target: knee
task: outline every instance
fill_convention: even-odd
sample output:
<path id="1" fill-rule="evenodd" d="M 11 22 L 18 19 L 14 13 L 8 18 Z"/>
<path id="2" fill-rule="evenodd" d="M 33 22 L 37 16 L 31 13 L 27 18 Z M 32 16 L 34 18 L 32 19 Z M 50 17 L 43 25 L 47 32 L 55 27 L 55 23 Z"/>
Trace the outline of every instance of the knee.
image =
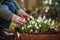
<path id="1" fill-rule="evenodd" d="M 13 2 L 8 2 L 4 4 L 8 6 L 10 11 L 15 12 L 16 8 Z"/>
<path id="2" fill-rule="evenodd" d="M 9 7 L 14 7 L 15 9 L 15 6 L 13 2 L 6 2 L 8 3 L 4 3 Z"/>
<path id="3" fill-rule="evenodd" d="M 11 6 L 10 5 L 14 6 L 14 3 L 12 2 L 8 2 L 4 4 Z"/>
<path id="4" fill-rule="evenodd" d="M 8 6 L 6 5 L 1 5 L 1 7 L 2 9 L 9 10 Z"/>

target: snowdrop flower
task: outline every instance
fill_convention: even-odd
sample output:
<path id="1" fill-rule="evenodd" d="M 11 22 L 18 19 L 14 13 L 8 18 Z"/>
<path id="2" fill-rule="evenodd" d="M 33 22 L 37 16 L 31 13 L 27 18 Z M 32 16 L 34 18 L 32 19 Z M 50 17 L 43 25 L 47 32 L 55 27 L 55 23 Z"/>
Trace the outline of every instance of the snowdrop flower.
<path id="1" fill-rule="evenodd" d="M 38 19 L 37 22 L 42 22 L 42 20 Z"/>
<path id="2" fill-rule="evenodd" d="M 37 27 L 37 22 L 35 25 L 36 29 L 39 29 L 38 25 Z"/>
<path id="3" fill-rule="evenodd" d="M 22 27 L 22 31 L 24 28 L 25 27 Z"/>
<path id="4" fill-rule="evenodd" d="M 42 2 L 44 3 L 42 4 L 47 4 L 48 2 L 48 0 L 46 0 Z"/>
<path id="5" fill-rule="evenodd" d="M 32 24 L 35 24 L 35 21 L 33 19 Z"/>
<path id="6" fill-rule="evenodd" d="M 37 18 L 41 20 L 42 19 L 40 16 Z"/>
<path id="7" fill-rule="evenodd" d="M 38 25 L 37 27 L 36 25 L 36 29 L 39 29 Z"/>
<path id="8" fill-rule="evenodd" d="M 28 23 L 31 24 L 33 22 L 31 21 Z"/>
<path id="9" fill-rule="evenodd" d="M 48 21 L 49 20 L 45 20 L 44 23 L 47 23 Z"/>
<path id="10" fill-rule="evenodd" d="M 34 25 L 37 26 L 37 23 Z"/>
<path id="11" fill-rule="evenodd" d="M 33 32 L 32 28 L 30 31 L 31 32 Z"/>
<path id="12" fill-rule="evenodd" d="M 26 26 L 29 28 L 33 26 L 31 25 Z"/>
<path id="13" fill-rule="evenodd" d="M 42 18 L 40 16 L 37 20 L 37 22 L 43 22 Z"/>
<path id="14" fill-rule="evenodd" d="M 51 22 L 51 19 L 47 20 L 50 22 Z"/>
<path id="15" fill-rule="evenodd" d="M 33 16 L 30 16 L 31 19 L 34 20 Z"/>
<path id="16" fill-rule="evenodd" d="M 41 25 L 38 26 L 41 27 Z"/>
<path id="17" fill-rule="evenodd" d="M 46 18 L 44 15 L 42 20 L 45 20 Z"/>
<path id="18" fill-rule="evenodd" d="M 54 24 L 54 19 L 51 24 L 52 27 Z"/>
<path id="19" fill-rule="evenodd" d="M 38 20 L 37 18 L 37 22 L 40 22 L 39 18 Z"/>
<path id="20" fill-rule="evenodd" d="M 47 23 L 49 21 L 45 20 L 44 23 Z"/>

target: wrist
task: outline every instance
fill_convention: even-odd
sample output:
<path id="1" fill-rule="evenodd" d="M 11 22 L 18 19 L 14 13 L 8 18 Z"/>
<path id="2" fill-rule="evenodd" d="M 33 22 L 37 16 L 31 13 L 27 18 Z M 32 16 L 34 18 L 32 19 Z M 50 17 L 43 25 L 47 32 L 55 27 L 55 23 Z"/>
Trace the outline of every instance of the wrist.
<path id="1" fill-rule="evenodd" d="M 22 9 L 18 9 L 20 10 L 17 10 L 18 15 L 22 13 L 24 13 L 26 12 Z"/>
<path id="2" fill-rule="evenodd" d="M 14 14 L 12 16 L 12 20 L 14 23 L 15 20 L 18 16 Z"/>

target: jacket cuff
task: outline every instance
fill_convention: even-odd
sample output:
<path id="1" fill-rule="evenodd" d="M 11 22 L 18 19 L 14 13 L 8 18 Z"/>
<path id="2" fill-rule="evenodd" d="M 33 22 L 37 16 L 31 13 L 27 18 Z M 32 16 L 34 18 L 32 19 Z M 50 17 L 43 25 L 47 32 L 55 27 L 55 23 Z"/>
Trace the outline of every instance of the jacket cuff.
<path id="1" fill-rule="evenodd" d="M 12 16 L 12 20 L 14 23 L 15 20 L 18 16 L 14 14 Z"/>
<path id="2" fill-rule="evenodd" d="M 18 9 L 20 10 L 17 10 L 18 15 L 22 13 L 24 13 L 26 12 L 22 9 Z"/>

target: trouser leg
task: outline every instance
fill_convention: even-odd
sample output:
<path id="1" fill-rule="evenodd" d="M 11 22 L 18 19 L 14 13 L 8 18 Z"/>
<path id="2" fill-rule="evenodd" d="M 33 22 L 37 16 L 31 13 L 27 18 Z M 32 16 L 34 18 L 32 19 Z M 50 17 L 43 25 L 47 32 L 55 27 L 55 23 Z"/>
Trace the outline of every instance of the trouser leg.
<path id="1" fill-rule="evenodd" d="M 4 33 L 4 30 L 1 28 L 0 31 L 0 40 L 15 40 L 15 36 L 13 35 L 9 35 L 11 34 L 7 35 L 5 31 Z M 7 3 L 3 5 L 2 5 L 4 9 L 9 10 L 13 13 L 15 13 L 15 5 L 14 7 L 13 3 L 9 2 L 10 3 Z M 2 18 L 0 18 L 0 27 L 6 28 L 9 28 L 9 26 L 11 22 L 10 20 L 8 21 Z M 7 33 L 8 33 L 8 32 L 7 31 Z"/>

